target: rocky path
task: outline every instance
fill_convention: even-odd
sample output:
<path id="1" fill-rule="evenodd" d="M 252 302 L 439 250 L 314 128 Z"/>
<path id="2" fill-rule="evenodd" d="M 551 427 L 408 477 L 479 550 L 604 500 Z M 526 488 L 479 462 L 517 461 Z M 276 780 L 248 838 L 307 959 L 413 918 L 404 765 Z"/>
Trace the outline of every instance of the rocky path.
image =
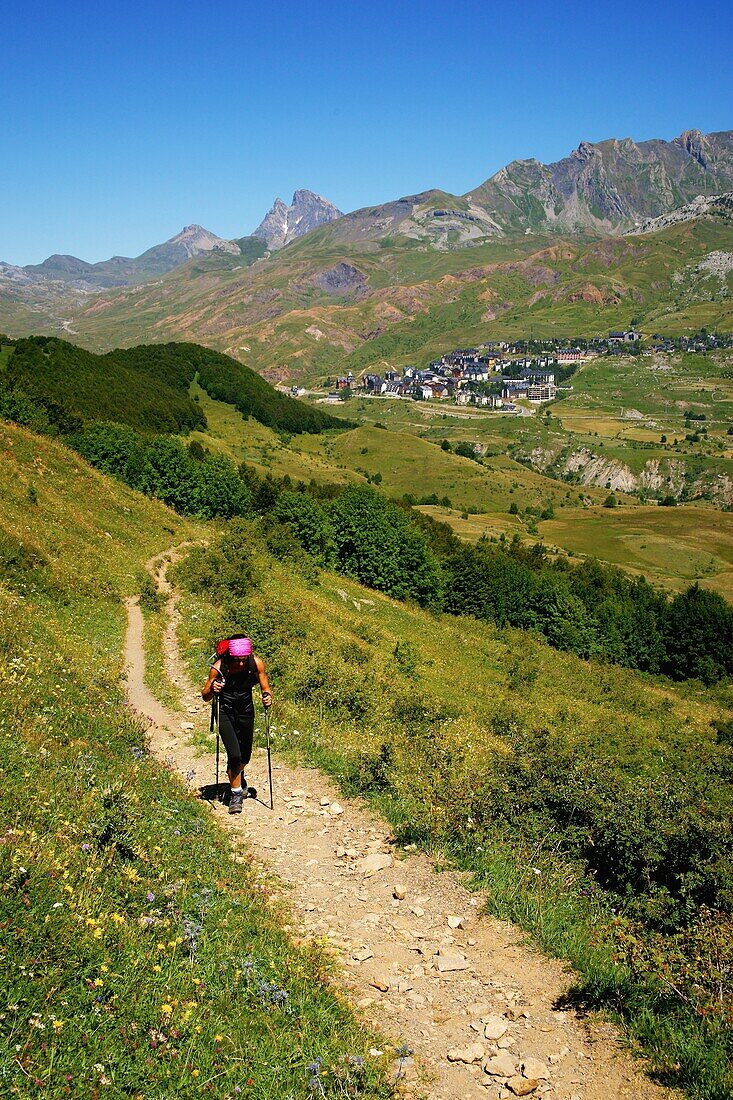
<path id="1" fill-rule="evenodd" d="M 529 949 L 517 929 L 480 914 L 480 897 L 467 891 L 457 873 L 437 872 L 424 854 L 399 852 L 391 845 L 388 827 L 361 803 L 343 799 L 322 772 L 274 763 L 275 808 L 272 812 L 260 801 L 248 800 L 241 816 L 229 816 L 224 806 L 212 801 L 212 811 L 231 836 L 240 860 L 257 860 L 276 872 L 291 911 L 289 930 L 294 939 L 325 940 L 337 957 L 339 974 L 354 1004 L 378 1029 L 415 1054 L 403 1059 L 405 1089 L 408 1096 L 449 1100 L 530 1096 L 553 1100 L 660 1100 L 674 1095 L 652 1084 L 620 1045 L 615 1031 L 607 1024 L 552 1007 L 571 979 L 562 965 Z M 186 713 L 168 714 L 143 686 L 142 615 L 136 601 L 129 601 L 126 652 L 129 699 L 136 708 L 151 719 L 152 750 L 180 774 L 194 791 L 213 781 L 213 758 L 201 758 L 188 742 L 188 731 L 208 721 L 208 708 L 188 681 L 175 649 L 177 611 L 171 598 L 168 634 L 169 676 L 180 687 Z M 248 769 L 248 779 L 267 795 L 266 755 L 259 751 Z M 166 592 L 165 566 L 158 563 L 158 581 Z"/>

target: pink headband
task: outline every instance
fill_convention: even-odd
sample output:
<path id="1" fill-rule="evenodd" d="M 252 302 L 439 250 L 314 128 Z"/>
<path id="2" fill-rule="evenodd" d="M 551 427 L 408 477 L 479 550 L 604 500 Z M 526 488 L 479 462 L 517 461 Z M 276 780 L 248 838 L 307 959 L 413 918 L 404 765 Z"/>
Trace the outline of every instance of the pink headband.
<path id="1" fill-rule="evenodd" d="M 229 641 L 229 655 L 233 657 L 246 657 L 252 654 L 252 644 L 250 638 L 236 638 Z"/>

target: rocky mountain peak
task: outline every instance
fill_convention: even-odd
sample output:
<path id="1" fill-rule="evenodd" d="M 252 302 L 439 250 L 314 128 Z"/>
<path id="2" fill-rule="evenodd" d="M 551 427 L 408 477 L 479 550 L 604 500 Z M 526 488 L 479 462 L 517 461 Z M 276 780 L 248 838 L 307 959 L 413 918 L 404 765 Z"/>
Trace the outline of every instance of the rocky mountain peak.
<path id="1" fill-rule="evenodd" d="M 217 249 L 237 254 L 238 248 L 233 243 L 218 236 L 200 225 L 194 223 L 186 226 L 179 233 L 157 248 L 162 249 L 180 248 L 185 251 L 186 256 L 190 257 Z"/>
<path id="2" fill-rule="evenodd" d="M 550 231 L 574 233 L 588 229 L 617 234 L 670 212 L 699 195 L 725 194 L 733 187 L 733 130 L 704 134 L 695 129 L 686 131 L 671 142 L 655 139 L 638 143 L 629 138 L 609 139 L 595 143 L 583 140 L 565 159 L 546 165 L 540 164 L 534 175 L 517 172 L 518 161 L 499 172 L 465 196 L 487 212 L 504 232 Z"/>
<path id="3" fill-rule="evenodd" d="M 706 170 L 708 166 L 708 161 L 706 156 L 705 147 L 707 143 L 703 135 L 699 129 L 685 130 L 676 141 L 685 149 L 685 151 L 692 157 Z"/>
<path id="4" fill-rule="evenodd" d="M 274 250 L 281 248 L 315 228 L 341 217 L 343 213 L 325 198 L 307 189 L 299 189 L 294 192 L 292 203 L 289 207 L 280 198 L 276 199 L 268 213 L 252 235 L 265 240 L 269 249 Z"/>
<path id="5" fill-rule="evenodd" d="M 597 153 L 594 145 L 584 140 L 579 143 L 578 148 L 571 153 L 571 157 L 583 161 L 589 160 Z"/>

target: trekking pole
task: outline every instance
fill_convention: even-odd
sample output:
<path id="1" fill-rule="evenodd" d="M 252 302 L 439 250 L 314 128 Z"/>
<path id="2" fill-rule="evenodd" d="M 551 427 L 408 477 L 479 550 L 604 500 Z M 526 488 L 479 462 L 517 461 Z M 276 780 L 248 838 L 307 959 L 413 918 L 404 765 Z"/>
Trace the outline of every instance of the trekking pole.
<path id="1" fill-rule="evenodd" d="M 267 747 L 268 769 L 270 796 L 270 810 L 274 809 L 273 789 L 272 776 L 271 751 L 269 713 L 269 707 L 265 709 L 265 718 L 266 740 Z"/>
<path id="2" fill-rule="evenodd" d="M 217 800 L 219 797 L 219 771 L 220 749 L 220 741 L 218 719 L 218 697 L 212 697 L 211 706 L 210 733 L 213 731 L 216 724 L 216 778 L 215 787 Z"/>

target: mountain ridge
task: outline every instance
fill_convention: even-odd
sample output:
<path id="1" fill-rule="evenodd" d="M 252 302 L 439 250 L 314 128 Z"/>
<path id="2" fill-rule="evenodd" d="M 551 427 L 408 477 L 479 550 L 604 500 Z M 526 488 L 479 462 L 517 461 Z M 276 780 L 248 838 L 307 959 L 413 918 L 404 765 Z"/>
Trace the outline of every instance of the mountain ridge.
<path id="1" fill-rule="evenodd" d="M 563 232 L 588 230 L 616 234 L 648 218 L 661 216 L 702 194 L 729 192 L 733 187 L 733 131 L 721 131 L 704 135 L 699 129 L 686 130 L 669 142 L 657 138 L 638 143 L 629 138 L 613 138 L 594 143 L 583 141 L 568 156 L 548 165 L 533 159 L 512 161 L 464 197 L 495 213 L 504 230 L 555 228 Z"/>
<path id="2" fill-rule="evenodd" d="M 283 247 L 321 225 L 340 219 L 344 215 L 335 205 L 321 196 L 307 189 L 298 189 L 294 193 L 291 205 L 287 205 L 277 196 L 272 207 L 251 235 L 265 241 L 269 250 L 277 250 Z"/>

